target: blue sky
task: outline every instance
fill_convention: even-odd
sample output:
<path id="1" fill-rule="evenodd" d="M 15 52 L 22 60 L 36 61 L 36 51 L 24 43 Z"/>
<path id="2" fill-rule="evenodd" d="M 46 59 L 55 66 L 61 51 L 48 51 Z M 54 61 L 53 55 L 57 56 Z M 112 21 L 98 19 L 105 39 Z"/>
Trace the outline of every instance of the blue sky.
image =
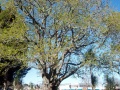
<path id="1" fill-rule="evenodd" d="M 120 12 L 120 0 L 109 0 L 112 2 L 110 3 L 112 8 L 115 10 Z"/>
<path id="2" fill-rule="evenodd" d="M 35 84 L 39 84 L 42 83 L 42 78 L 41 78 L 39 70 L 35 69 L 31 69 L 28 73 L 24 79 L 23 77 L 23 83 L 27 83 L 27 84 L 31 83 L 31 82 Z M 66 83 L 72 83 L 72 82 L 76 83 L 80 82 L 80 79 L 71 77 L 69 78 L 68 78 L 62 82 L 63 84 Z"/>
<path id="3" fill-rule="evenodd" d="M 29 84 L 31 82 L 35 84 L 38 84 L 42 82 L 42 77 L 41 79 L 40 72 L 39 71 L 35 69 L 31 69 L 28 73 L 24 79 L 23 77 L 23 82 Z M 116 10 L 114 11 L 119 11 L 120 13 L 120 0 L 109 0 L 111 1 L 110 5 L 111 4 L 112 9 Z M 72 83 L 72 82 L 76 83 L 80 82 L 80 79 L 76 79 L 71 77 L 69 78 L 68 78 L 61 83 Z"/>

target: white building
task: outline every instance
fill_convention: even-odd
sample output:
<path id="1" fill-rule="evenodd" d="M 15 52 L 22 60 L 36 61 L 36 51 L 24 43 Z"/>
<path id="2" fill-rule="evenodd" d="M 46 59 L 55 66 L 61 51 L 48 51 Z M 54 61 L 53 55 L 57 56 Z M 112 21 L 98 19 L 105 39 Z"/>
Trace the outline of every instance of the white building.
<path id="1" fill-rule="evenodd" d="M 90 84 L 88 85 L 82 84 L 84 83 L 80 83 L 76 84 L 78 83 L 74 84 L 68 84 L 70 83 L 66 84 L 62 84 L 59 86 L 59 90 L 71 90 L 69 89 L 79 90 L 77 89 L 85 90 L 89 89 L 92 90 L 92 86 Z M 104 90 L 105 89 L 104 86 L 100 86 L 95 88 L 98 90 Z"/>

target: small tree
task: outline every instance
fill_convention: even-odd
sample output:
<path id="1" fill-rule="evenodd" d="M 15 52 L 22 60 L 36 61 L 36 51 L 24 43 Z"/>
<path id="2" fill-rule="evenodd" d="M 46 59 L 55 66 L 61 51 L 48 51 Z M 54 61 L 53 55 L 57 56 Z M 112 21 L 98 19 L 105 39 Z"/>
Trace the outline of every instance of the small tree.
<path id="1" fill-rule="evenodd" d="M 95 51 L 94 53 L 92 49 L 89 49 L 85 54 L 85 63 L 86 61 L 85 66 L 86 69 L 85 70 L 86 73 L 84 74 L 88 75 L 89 80 L 90 79 L 92 86 L 92 90 L 94 90 L 96 86 L 98 81 L 97 78 L 97 77 L 92 73 L 96 71 L 93 70 L 97 69 L 97 68 L 99 64 L 99 62 L 97 61 L 99 61 L 96 55 L 95 56 Z M 78 74 L 79 74 L 79 73 L 78 72 Z"/>
<path id="2" fill-rule="evenodd" d="M 106 76 L 106 84 L 107 82 L 106 86 L 105 84 L 106 90 L 116 90 L 116 84 L 114 78 L 115 77 L 109 77 L 107 74 Z"/>
<path id="3" fill-rule="evenodd" d="M 28 84 L 30 85 L 31 90 L 34 90 L 35 86 L 33 83 Z"/>
<path id="4" fill-rule="evenodd" d="M 95 88 L 98 82 L 97 78 L 92 72 L 91 77 L 92 90 L 95 90 Z"/>

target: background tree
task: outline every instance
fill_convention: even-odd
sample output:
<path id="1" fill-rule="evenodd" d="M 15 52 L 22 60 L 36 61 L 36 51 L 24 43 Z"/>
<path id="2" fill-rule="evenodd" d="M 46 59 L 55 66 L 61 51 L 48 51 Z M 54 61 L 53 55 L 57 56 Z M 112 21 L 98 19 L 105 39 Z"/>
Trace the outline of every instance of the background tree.
<path id="1" fill-rule="evenodd" d="M 95 90 L 95 88 L 98 82 L 97 78 L 92 72 L 91 77 L 92 90 Z"/>
<path id="2" fill-rule="evenodd" d="M 93 51 L 94 49 L 92 51 L 92 48 L 90 49 L 86 52 L 84 56 L 85 60 L 86 64 L 85 62 L 84 68 L 86 68 L 84 72 L 83 70 L 83 74 L 88 75 L 87 79 L 88 77 L 90 82 L 91 81 L 90 83 L 89 81 L 89 85 L 91 82 L 92 90 L 95 90 L 95 88 L 98 82 L 97 77 L 92 73 L 97 73 L 96 70 L 98 70 L 99 64 L 99 62 L 98 57 L 97 57 L 95 52 Z M 78 76 L 80 74 L 81 77 L 81 73 L 78 72 Z M 85 76 L 85 78 L 86 78 L 86 77 Z"/>
<path id="3" fill-rule="evenodd" d="M 35 86 L 33 83 L 28 84 L 30 85 L 31 90 L 34 90 Z"/>
<path id="4" fill-rule="evenodd" d="M 15 5 L 20 9 L 26 18 L 26 20 L 29 26 L 30 26 L 30 30 L 28 32 L 28 41 L 31 42 L 30 47 L 32 47 L 28 50 L 30 50 L 31 57 L 28 58 L 30 58 L 32 62 L 36 63 L 35 69 L 36 68 L 38 68 L 41 72 L 43 80 L 43 84 L 44 84 L 46 89 L 44 90 L 57 90 L 57 89 L 59 85 L 63 80 L 76 73 L 81 67 L 85 65 L 86 62 L 82 59 L 81 49 L 91 45 L 92 44 L 96 43 L 98 40 L 100 43 L 101 36 L 100 29 L 102 22 L 102 17 L 106 16 L 105 10 L 108 8 L 106 7 L 107 3 L 106 0 L 103 3 L 103 0 L 51 0 L 13 0 L 15 1 Z"/>
<path id="5" fill-rule="evenodd" d="M 19 78 L 20 81 L 25 74 L 26 74 L 29 69 L 27 66 L 27 56 L 26 58 L 27 53 L 28 45 L 24 37 L 27 29 L 25 24 L 24 21 L 23 17 L 17 13 L 17 9 L 14 6 L 13 2 L 10 2 L 6 3 L 6 6 L 4 10 L 3 11 L 1 6 L 0 19 L 0 85 L 6 90 L 7 90 L 8 87 L 13 84 L 13 81 L 18 78 Z"/>
<path id="6" fill-rule="evenodd" d="M 115 77 L 109 77 L 107 74 L 106 77 L 106 87 L 105 85 L 106 89 L 107 90 L 116 90 L 116 84 L 114 78 Z"/>
<path id="7" fill-rule="evenodd" d="M 94 53 L 92 49 L 90 49 L 90 51 L 89 49 L 87 53 L 85 53 L 85 59 L 86 63 L 85 64 L 89 69 L 91 82 L 92 88 L 92 90 L 95 90 L 95 88 L 98 82 L 97 78 L 93 73 L 97 72 L 94 70 L 97 69 L 97 68 L 99 64 L 97 57 L 95 54 L 95 51 Z"/>

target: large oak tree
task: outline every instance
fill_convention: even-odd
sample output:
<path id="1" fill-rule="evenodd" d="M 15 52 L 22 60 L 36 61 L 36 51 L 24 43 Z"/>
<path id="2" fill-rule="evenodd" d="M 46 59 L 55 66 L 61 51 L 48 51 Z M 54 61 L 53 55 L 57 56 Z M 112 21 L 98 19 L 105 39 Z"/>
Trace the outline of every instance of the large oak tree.
<path id="1" fill-rule="evenodd" d="M 109 13 L 105 11 L 108 9 L 107 0 L 14 0 L 15 4 L 25 17 L 28 24 L 30 28 L 27 39 L 30 42 L 29 49 L 30 52 L 29 55 L 30 60 L 37 65 L 33 67 L 38 68 L 41 72 L 45 89 L 46 90 L 57 90 L 58 87 L 63 80 L 76 73 L 82 67 L 83 67 L 86 62 L 85 61 L 82 57 L 81 49 L 96 43 L 100 42 L 104 37 L 102 33 L 104 30 L 103 25 L 104 27 L 104 22 L 102 22 L 103 18 Z"/>

